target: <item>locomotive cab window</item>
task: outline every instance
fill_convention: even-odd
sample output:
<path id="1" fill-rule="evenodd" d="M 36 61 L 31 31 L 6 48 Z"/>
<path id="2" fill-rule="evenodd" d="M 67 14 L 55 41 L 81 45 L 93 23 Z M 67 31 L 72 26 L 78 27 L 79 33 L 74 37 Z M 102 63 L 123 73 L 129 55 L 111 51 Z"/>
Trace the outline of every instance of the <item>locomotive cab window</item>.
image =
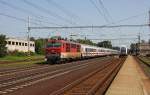
<path id="1" fill-rule="evenodd" d="M 57 42 L 49 42 L 47 45 L 47 47 L 61 47 L 61 43 Z"/>
<path id="2" fill-rule="evenodd" d="M 71 48 L 76 48 L 76 44 L 71 44 Z"/>

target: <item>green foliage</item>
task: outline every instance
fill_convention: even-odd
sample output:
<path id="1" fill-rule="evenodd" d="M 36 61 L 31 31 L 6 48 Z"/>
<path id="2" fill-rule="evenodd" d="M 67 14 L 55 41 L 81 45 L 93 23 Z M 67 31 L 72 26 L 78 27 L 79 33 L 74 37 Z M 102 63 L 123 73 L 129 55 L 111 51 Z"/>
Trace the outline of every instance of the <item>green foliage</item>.
<path id="1" fill-rule="evenodd" d="M 138 45 L 137 43 L 132 43 L 130 46 L 130 53 L 133 54 L 138 54 L 139 50 Z"/>
<path id="2" fill-rule="evenodd" d="M 111 41 L 101 41 L 103 42 L 98 42 L 97 46 L 100 47 L 108 48 L 112 48 L 112 46 Z"/>
<path id="3" fill-rule="evenodd" d="M 17 50 L 13 51 L 9 51 L 9 55 L 14 56 L 28 56 L 28 52 L 21 52 Z M 30 51 L 30 55 L 32 56 L 36 54 L 35 53 Z"/>
<path id="4" fill-rule="evenodd" d="M 86 39 L 88 40 L 78 39 L 77 38 L 77 42 L 81 43 L 82 44 L 92 45 L 96 45 L 96 44 L 92 42 L 93 41 Z"/>
<path id="5" fill-rule="evenodd" d="M 12 62 L 18 61 L 29 60 L 37 60 L 37 61 L 41 59 L 43 62 L 44 56 L 42 55 L 36 55 L 36 54 L 32 56 L 18 56 L 12 55 L 8 55 L 4 57 L 0 58 L 1 61 L 5 61 Z M 30 63 L 30 62 L 29 61 L 29 63 Z"/>
<path id="6" fill-rule="evenodd" d="M 7 54 L 7 50 L 6 45 L 7 44 L 6 41 L 6 36 L 4 35 L 0 35 L 0 57 L 3 57 Z"/>
<path id="7" fill-rule="evenodd" d="M 34 37 L 30 37 L 30 41 L 35 41 L 35 38 Z"/>
<path id="8" fill-rule="evenodd" d="M 44 48 L 45 48 L 47 40 L 48 39 L 39 39 L 35 40 L 35 52 L 38 54 L 44 54 L 45 52 Z"/>

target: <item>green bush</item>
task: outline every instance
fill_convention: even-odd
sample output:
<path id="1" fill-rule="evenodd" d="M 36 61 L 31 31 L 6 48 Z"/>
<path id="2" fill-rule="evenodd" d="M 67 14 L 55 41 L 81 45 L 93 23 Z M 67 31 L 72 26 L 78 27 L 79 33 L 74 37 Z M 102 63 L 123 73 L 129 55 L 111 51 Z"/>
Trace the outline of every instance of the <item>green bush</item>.
<path id="1" fill-rule="evenodd" d="M 4 35 L 0 35 L 0 57 L 2 57 L 6 56 L 7 52 L 6 43 L 7 45 L 6 40 L 6 36 Z"/>
<path id="2" fill-rule="evenodd" d="M 28 52 L 21 52 L 17 50 L 13 51 L 9 51 L 9 53 L 7 54 L 14 56 L 28 56 Z M 32 56 L 36 54 L 34 52 L 30 52 L 31 57 Z"/>

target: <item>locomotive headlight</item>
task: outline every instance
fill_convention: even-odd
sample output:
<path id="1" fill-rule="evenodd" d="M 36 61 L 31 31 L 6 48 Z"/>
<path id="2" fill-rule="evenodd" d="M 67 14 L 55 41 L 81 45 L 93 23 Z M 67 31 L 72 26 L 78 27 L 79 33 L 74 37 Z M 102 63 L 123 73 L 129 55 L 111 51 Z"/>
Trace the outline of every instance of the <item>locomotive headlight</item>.
<path id="1" fill-rule="evenodd" d="M 47 58 L 43 59 L 46 61 L 47 61 Z"/>
<path id="2" fill-rule="evenodd" d="M 65 55 L 61 54 L 61 58 L 64 58 L 64 56 Z"/>

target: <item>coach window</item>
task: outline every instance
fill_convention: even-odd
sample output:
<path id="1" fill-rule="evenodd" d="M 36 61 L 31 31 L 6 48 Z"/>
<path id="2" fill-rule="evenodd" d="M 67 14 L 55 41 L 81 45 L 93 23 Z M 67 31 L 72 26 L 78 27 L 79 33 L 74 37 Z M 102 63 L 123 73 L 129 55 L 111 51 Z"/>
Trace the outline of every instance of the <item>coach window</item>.
<path id="1" fill-rule="evenodd" d="M 89 49 L 85 48 L 85 52 L 88 52 L 88 50 Z"/>
<path id="2" fill-rule="evenodd" d="M 16 45 L 18 45 L 18 42 L 16 42 Z"/>
<path id="3" fill-rule="evenodd" d="M 12 42 L 12 45 L 15 45 L 15 42 Z"/>
<path id="4" fill-rule="evenodd" d="M 8 44 L 11 45 L 11 41 L 8 41 Z"/>
<path id="5" fill-rule="evenodd" d="M 96 52 L 96 49 L 93 49 L 93 52 Z"/>
<path id="6" fill-rule="evenodd" d="M 24 43 L 22 43 L 22 46 L 24 46 Z"/>
<path id="7" fill-rule="evenodd" d="M 19 42 L 19 46 L 21 46 L 21 42 Z"/>
<path id="8" fill-rule="evenodd" d="M 25 43 L 25 46 L 27 46 L 27 43 Z"/>

